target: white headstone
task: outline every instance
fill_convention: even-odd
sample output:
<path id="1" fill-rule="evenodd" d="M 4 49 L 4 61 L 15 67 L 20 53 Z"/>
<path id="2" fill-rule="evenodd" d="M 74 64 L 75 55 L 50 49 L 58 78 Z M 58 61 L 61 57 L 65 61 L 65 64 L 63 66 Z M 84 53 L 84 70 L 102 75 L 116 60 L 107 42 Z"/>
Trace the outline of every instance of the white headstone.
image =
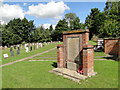
<path id="1" fill-rule="evenodd" d="M 8 54 L 3 54 L 4 58 L 8 58 Z"/>
<path id="2" fill-rule="evenodd" d="M 26 49 L 27 54 L 29 49 L 27 46 Z"/>
<path id="3" fill-rule="evenodd" d="M 38 47 L 38 42 L 37 44 L 37 49 Z"/>

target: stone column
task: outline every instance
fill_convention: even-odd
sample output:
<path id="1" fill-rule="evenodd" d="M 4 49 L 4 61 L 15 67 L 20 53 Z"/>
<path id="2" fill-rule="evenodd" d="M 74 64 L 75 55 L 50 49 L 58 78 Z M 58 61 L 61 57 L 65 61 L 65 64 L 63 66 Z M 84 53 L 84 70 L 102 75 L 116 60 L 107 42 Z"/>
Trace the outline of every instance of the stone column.
<path id="1" fill-rule="evenodd" d="M 94 73 L 94 52 L 93 45 L 90 45 L 86 44 L 85 46 L 84 44 L 83 51 L 83 75 L 90 76 L 92 76 Z"/>
<path id="2" fill-rule="evenodd" d="M 64 67 L 64 63 L 63 50 L 63 44 L 59 44 L 58 46 L 57 44 L 57 68 L 63 68 Z"/>

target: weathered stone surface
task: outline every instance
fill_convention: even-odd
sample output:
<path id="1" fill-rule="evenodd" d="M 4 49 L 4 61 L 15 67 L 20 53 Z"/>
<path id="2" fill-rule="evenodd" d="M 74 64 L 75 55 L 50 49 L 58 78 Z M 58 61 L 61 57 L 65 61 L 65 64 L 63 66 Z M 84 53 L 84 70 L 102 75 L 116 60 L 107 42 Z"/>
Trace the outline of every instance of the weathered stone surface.
<path id="1" fill-rule="evenodd" d="M 77 64 L 72 62 L 69 62 L 68 60 L 67 64 L 67 68 L 71 70 L 77 71 Z"/>
<path id="2" fill-rule="evenodd" d="M 56 73 L 54 74 L 60 75 L 64 77 L 68 78 L 76 82 L 78 82 L 83 79 L 86 79 L 88 77 L 83 75 L 82 75 L 78 73 L 75 71 L 64 68 L 54 68 L 54 69 L 49 72 L 51 72 Z"/>
<path id="3" fill-rule="evenodd" d="M 78 59 L 77 62 L 79 59 L 80 58 L 76 56 L 79 56 L 79 50 L 80 42 L 79 44 L 80 40 L 78 37 L 74 37 L 74 39 L 72 36 L 71 38 L 67 38 L 67 47 L 68 45 L 67 50 L 68 54 L 67 52 L 68 56 L 67 54 L 69 60 L 74 61 L 76 60 L 74 59 Z"/>

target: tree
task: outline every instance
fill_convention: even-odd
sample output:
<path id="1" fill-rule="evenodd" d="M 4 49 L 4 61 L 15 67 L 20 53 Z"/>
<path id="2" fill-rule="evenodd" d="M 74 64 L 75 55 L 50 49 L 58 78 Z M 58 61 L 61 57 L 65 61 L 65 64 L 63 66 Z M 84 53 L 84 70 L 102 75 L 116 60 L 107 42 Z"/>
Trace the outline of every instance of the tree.
<path id="1" fill-rule="evenodd" d="M 119 24 L 120 20 L 120 14 L 119 16 L 120 13 L 119 8 L 120 10 L 119 5 L 120 7 L 120 2 L 109 2 L 109 0 L 106 2 L 106 5 L 104 9 L 105 15 L 106 15 L 106 19 L 105 20 L 101 26 L 100 31 L 100 35 L 98 36 L 103 37 L 119 37 L 120 36 L 119 31 L 120 33 L 120 22 Z"/>
<path id="2" fill-rule="evenodd" d="M 81 26 L 80 21 L 79 17 L 76 17 L 73 21 L 73 30 L 76 30 L 81 28 L 80 24 Z"/>
<path id="3" fill-rule="evenodd" d="M 62 20 L 60 20 L 56 26 L 55 29 L 52 34 L 52 40 L 56 40 L 54 41 L 58 40 L 62 40 L 62 35 L 63 31 L 68 31 L 69 30 L 68 27 L 68 21 L 67 23 L 65 19 Z"/>
<path id="4" fill-rule="evenodd" d="M 35 29 L 35 27 L 33 23 L 33 21 L 29 21 L 25 18 L 21 20 L 20 18 L 11 20 L 10 21 L 6 26 L 5 24 L 5 29 L 3 31 L 2 36 L 3 34 L 4 45 L 8 45 L 19 44 L 25 41 L 26 42 L 32 42 L 33 40 L 33 33 Z M 9 35 L 7 34 L 11 34 L 11 35 Z M 12 37 L 11 36 L 12 34 Z M 9 40 L 6 40 L 7 39 Z"/>
<path id="5" fill-rule="evenodd" d="M 76 15 L 75 13 L 68 13 L 66 14 L 65 15 L 65 19 L 68 23 L 69 29 L 72 30 L 74 29 L 74 21 L 72 20 L 75 20 L 77 16 Z"/>
<path id="6" fill-rule="evenodd" d="M 31 34 L 32 36 L 31 32 L 35 30 L 35 25 L 34 27 L 33 21 L 29 21 L 25 18 L 21 21 L 21 25 L 20 26 L 22 27 L 21 31 L 22 29 L 21 38 L 22 36 L 22 41 L 29 42 L 31 42 L 32 37 Z"/>
<path id="7" fill-rule="evenodd" d="M 50 25 L 49 30 L 51 33 L 53 30 L 53 29 L 52 25 Z"/>
<path id="8" fill-rule="evenodd" d="M 99 8 L 94 8 L 90 10 L 92 11 L 91 12 L 90 15 L 87 16 L 85 22 L 85 23 L 87 27 L 90 31 L 90 40 L 94 34 L 97 35 L 98 35 L 99 30 L 98 27 L 102 21 L 103 20 L 99 20 L 100 14 L 100 10 L 97 9 Z"/>
<path id="9" fill-rule="evenodd" d="M 119 30 L 120 32 L 119 27 L 119 22 L 115 20 L 112 20 L 108 19 L 110 20 L 105 20 L 103 25 L 101 25 L 99 37 L 119 37 L 120 35 Z"/>

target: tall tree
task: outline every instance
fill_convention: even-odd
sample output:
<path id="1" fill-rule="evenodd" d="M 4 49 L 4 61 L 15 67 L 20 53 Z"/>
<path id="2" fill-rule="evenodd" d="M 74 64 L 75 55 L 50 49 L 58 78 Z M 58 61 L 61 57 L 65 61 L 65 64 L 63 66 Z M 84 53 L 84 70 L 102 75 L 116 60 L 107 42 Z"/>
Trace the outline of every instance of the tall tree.
<path id="1" fill-rule="evenodd" d="M 85 22 L 86 26 L 89 28 L 90 32 L 90 40 L 94 34 L 97 35 L 99 31 L 98 27 L 99 25 L 99 24 L 103 21 L 99 20 L 100 10 L 97 9 L 99 8 L 94 8 L 90 10 L 92 11 L 91 12 L 90 15 L 87 16 Z"/>
<path id="2" fill-rule="evenodd" d="M 74 21 L 77 17 L 75 13 L 68 13 L 66 14 L 65 15 L 65 19 L 68 23 L 68 25 L 70 29 L 70 30 L 74 29 L 74 24 L 73 19 Z"/>
<path id="3" fill-rule="evenodd" d="M 79 17 L 76 17 L 73 21 L 73 28 L 71 29 L 76 30 L 81 28 L 80 20 Z"/>
<path id="4" fill-rule="evenodd" d="M 65 19 L 62 20 L 60 20 L 56 26 L 55 29 L 52 34 L 52 40 L 56 40 L 54 41 L 58 40 L 62 40 L 62 35 L 63 31 L 68 31 L 69 30 L 68 27 L 68 21 L 67 23 Z"/>
<path id="5" fill-rule="evenodd" d="M 50 24 L 49 31 L 53 31 L 53 26 L 51 25 Z"/>
<path id="6" fill-rule="evenodd" d="M 104 9 L 105 15 L 106 15 L 106 19 L 105 20 L 101 26 L 100 31 L 100 35 L 98 36 L 103 37 L 119 37 L 120 35 L 119 31 L 120 33 L 120 22 L 119 24 L 120 20 L 120 14 L 119 16 L 120 12 L 119 10 L 120 2 L 109 2 L 109 0 L 106 2 L 106 5 Z"/>
<path id="7" fill-rule="evenodd" d="M 35 29 L 35 27 L 33 23 L 33 21 L 29 21 L 25 18 L 21 20 L 19 17 L 18 19 L 14 19 L 10 21 L 6 26 L 5 24 L 5 30 L 3 31 L 3 35 L 4 36 L 5 36 L 4 38 L 3 36 L 4 39 L 2 40 L 6 39 L 6 37 L 10 37 L 8 36 L 10 35 L 6 36 L 6 35 L 4 32 L 9 33 L 11 33 L 13 35 L 12 38 L 9 39 L 12 39 L 8 41 L 12 41 L 8 43 L 13 44 L 18 44 L 24 41 L 27 42 L 31 42 L 33 40 L 33 36 L 32 35 L 34 34 L 32 34 Z M 5 44 L 7 44 L 6 42 Z M 9 31 L 6 31 L 7 30 Z"/>

